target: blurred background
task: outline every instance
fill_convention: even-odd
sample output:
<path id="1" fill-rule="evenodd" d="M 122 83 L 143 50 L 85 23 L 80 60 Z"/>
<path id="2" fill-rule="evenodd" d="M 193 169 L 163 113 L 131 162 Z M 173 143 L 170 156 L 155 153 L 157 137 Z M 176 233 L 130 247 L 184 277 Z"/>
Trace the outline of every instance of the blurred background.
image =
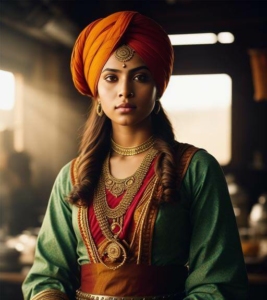
<path id="1" fill-rule="evenodd" d="M 89 108 L 89 99 L 78 94 L 73 85 L 69 68 L 71 51 L 78 34 L 91 21 L 120 10 L 136 10 L 158 21 L 170 36 L 175 49 L 175 64 L 170 84 L 162 100 L 163 105 L 173 123 L 177 139 L 205 148 L 217 158 L 225 173 L 239 230 L 250 283 L 250 299 L 266 299 L 267 293 L 267 16 L 266 1 L 252 1 L 139 0 L 92 0 L 88 1 L 68 0 L 0 0 L 0 289 L 1 299 L 23 299 L 20 290 L 21 283 L 32 263 L 35 243 L 53 183 L 60 169 L 76 155 L 82 130 Z"/>

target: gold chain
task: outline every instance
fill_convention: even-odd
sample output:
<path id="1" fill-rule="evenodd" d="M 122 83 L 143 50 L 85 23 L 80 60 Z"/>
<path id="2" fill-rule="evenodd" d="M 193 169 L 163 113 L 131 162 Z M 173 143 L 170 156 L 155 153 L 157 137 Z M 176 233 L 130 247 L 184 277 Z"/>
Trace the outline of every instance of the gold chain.
<path id="1" fill-rule="evenodd" d="M 103 170 L 105 181 L 105 185 L 106 189 L 108 189 L 113 196 L 117 197 L 121 195 L 127 188 L 134 184 L 136 180 L 136 174 L 135 174 L 123 179 L 118 179 L 114 177 L 110 174 L 109 165 L 110 154 L 108 154 L 108 156 L 103 165 Z"/>
<path id="2" fill-rule="evenodd" d="M 127 258 L 127 252 L 125 248 L 130 249 L 133 247 L 134 240 L 135 240 L 137 235 L 137 231 L 139 231 L 138 251 L 137 264 L 140 264 L 140 260 L 142 251 L 141 247 L 142 245 L 142 234 L 145 220 L 151 201 L 155 187 L 157 183 L 157 177 L 154 175 L 148 185 L 147 189 L 142 197 L 141 202 L 136 206 L 139 207 L 146 198 L 146 202 L 143 207 L 141 211 L 134 230 L 131 242 L 128 245 L 125 240 L 119 243 L 119 241 L 115 239 L 111 240 L 107 240 L 104 245 L 100 246 L 99 252 L 91 234 L 90 230 L 88 230 L 89 243 L 92 250 L 95 261 L 95 263 L 101 263 L 109 269 L 115 270 L 119 268 L 126 262 Z M 102 258 L 106 253 L 110 254 L 111 251 L 111 258 L 109 257 L 111 264 L 105 263 Z M 121 256 L 120 262 L 116 261 L 119 257 L 114 259 L 114 253 Z M 88 219 L 87 217 L 87 225 L 89 229 Z M 149 197 L 147 197 L 149 193 Z M 121 243 L 123 243 L 123 247 Z"/>
<path id="3" fill-rule="evenodd" d="M 135 180 L 134 184 L 130 185 L 126 190 L 125 194 L 119 204 L 114 208 L 110 208 L 107 202 L 105 190 L 105 179 L 109 173 L 108 168 L 108 162 L 109 154 L 103 165 L 103 171 L 100 177 L 99 184 L 96 190 L 96 196 L 94 200 L 94 205 L 95 211 L 99 212 L 99 217 L 102 218 L 102 216 L 113 219 L 123 216 L 128 208 L 137 192 L 140 188 L 153 159 L 156 155 L 158 151 L 153 148 L 147 153 L 141 164 L 133 176 L 134 176 Z"/>
<path id="4" fill-rule="evenodd" d="M 142 162 L 138 169 L 133 176 L 137 179 L 133 184 L 129 186 L 119 204 L 113 209 L 109 207 L 107 202 L 105 188 L 105 172 L 107 172 L 108 165 L 109 159 L 109 154 L 107 157 L 103 165 L 103 169 L 100 178 L 99 183 L 96 189 L 93 204 L 96 217 L 101 230 L 108 242 L 104 250 L 104 252 L 108 257 L 112 263 L 119 262 L 119 264 L 115 266 L 109 266 L 105 264 L 98 254 L 98 260 L 109 268 L 114 269 L 118 268 L 124 264 L 127 258 L 127 253 L 126 249 L 128 246 L 125 241 L 120 241 L 118 238 L 118 233 L 115 234 L 113 233 L 109 223 L 108 218 L 119 221 L 121 228 L 122 226 L 122 220 L 134 197 L 140 188 L 148 170 L 153 160 L 158 151 L 152 148 L 145 157 Z M 96 250 L 96 246 L 92 240 L 92 237 L 89 236 L 94 252 L 99 252 Z"/>
<path id="5" fill-rule="evenodd" d="M 135 147 L 123 147 L 119 145 L 112 139 L 111 140 L 111 149 L 120 155 L 125 156 L 132 156 L 146 151 L 152 147 L 154 143 L 154 136 L 151 136 L 149 139 L 140 145 Z"/>

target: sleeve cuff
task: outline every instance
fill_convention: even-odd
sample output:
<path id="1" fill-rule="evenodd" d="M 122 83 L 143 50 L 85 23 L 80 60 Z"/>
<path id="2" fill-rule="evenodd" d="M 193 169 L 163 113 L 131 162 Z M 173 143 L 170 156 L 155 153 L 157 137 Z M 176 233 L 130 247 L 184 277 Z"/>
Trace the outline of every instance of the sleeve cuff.
<path id="1" fill-rule="evenodd" d="M 61 291 L 54 289 L 48 289 L 43 291 L 42 291 L 35 295 L 31 300 L 69 300 L 68 296 L 64 293 Z"/>

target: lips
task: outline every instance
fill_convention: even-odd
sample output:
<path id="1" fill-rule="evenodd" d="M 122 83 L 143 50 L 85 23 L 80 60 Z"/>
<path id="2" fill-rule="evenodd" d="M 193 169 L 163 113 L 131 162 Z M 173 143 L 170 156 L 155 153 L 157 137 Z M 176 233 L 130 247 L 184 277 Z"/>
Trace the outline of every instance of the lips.
<path id="1" fill-rule="evenodd" d="M 124 108 L 125 109 L 133 109 L 136 107 L 133 105 L 128 103 L 124 103 L 120 105 L 115 107 L 117 109 L 123 108 L 122 109 Z"/>

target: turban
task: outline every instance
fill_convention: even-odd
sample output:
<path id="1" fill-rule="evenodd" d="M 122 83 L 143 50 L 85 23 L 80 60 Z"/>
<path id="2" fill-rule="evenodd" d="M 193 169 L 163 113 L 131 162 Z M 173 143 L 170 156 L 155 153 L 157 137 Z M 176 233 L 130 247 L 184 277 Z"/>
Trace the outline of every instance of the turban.
<path id="1" fill-rule="evenodd" d="M 82 31 L 75 42 L 71 57 L 71 68 L 72 78 L 75 86 L 80 93 L 92 97 L 97 96 L 97 88 L 99 77 L 104 66 L 111 55 L 117 48 L 123 44 L 129 45 L 140 56 L 151 72 L 157 87 L 159 96 L 161 96 L 166 88 L 170 78 L 172 71 L 174 55 L 173 54 L 173 49 L 167 34 L 160 25 L 153 20 L 135 11 L 123 11 L 114 13 L 104 18 L 98 19 L 88 25 Z"/>

